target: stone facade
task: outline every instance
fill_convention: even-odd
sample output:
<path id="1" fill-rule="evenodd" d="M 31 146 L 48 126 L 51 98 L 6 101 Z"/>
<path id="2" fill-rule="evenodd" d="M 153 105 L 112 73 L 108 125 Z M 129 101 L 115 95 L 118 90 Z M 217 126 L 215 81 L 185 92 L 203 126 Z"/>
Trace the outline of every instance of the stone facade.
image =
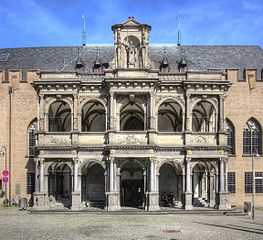
<path id="1" fill-rule="evenodd" d="M 1 101 L 0 112 L 4 119 L 0 123 L 1 135 L 0 144 L 6 146 L 11 160 L 11 197 L 32 197 L 27 194 L 28 180 L 27 173 L 35 173 L 34 207 L 40 209 L 69 207 L 73 210 L 101 207 L 111 211 L 119 210 L 123 207 L 134 207 L 154 211 L 159 210 L 161 206 L 182 208 L 189 210 L 201 205 L 221 209 L 229 209 L 231 205 L 242 206 L 243 202 L 250 200 L 252 194 L 245 194 L 245 172 L 251 171 L 251 156 L 243 156 L 243 126 L 252 117 L 262 124 L 261 98 L 262 90 L 260 81 L 256 81 L 257 71 L 249 68 L 245 72 L 245 79 L 240 82 L 238 69 L 228 69 L 222 72 L 216 69 L 202 70 L 192 70 L 188 59 L 181 46 L 176 46 L 178 57 L 178 69 L 171 69 L 168 55 L 162 54 L 159 68 L 151 57 L 148 40 L 151 27 L 145 24 L 140 24 L 133 17 L 121 24 L 117 24 L 112 27 L 114 34 L 114 49 L 112 59 L 106 64 L 101 60 L 103 53 L 97 55 L 91 72 L 85 71 L 85 54 L 80 52 L 74 60 L 76 64 L 74 71 L 55 71 L 51 69 L 27 70 L 26 79 L 22 79 L 22 70 L 10 69 L 6 78 L 4 70 L 0 72 L 0 91 Z M 228 155 L 226 123 L 227 118 L 235 125 L 235 154 Z M 28 127 L 37 118 L 36 146 L 34 155 L 29 156 Z M 236 193 L 229 194 L 227 172 L 235 172 L 236 180 Z M 255 165 L 256 172 L 263 172 L 263 163 L 260 156 Z M 262 197 L 259 192 L 256 196 L 256 205 L 261 207 Z M 11 132 L 9 128 L 10 112 L 11 112 Z M 11 98 L 11 111 L 9 112 L 10 100 Z"/>

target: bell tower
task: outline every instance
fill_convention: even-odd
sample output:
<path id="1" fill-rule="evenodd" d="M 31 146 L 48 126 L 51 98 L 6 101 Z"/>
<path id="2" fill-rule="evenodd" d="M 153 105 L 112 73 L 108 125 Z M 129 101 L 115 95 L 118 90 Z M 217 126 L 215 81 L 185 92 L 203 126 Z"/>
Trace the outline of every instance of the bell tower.
<path id="1" fill-rule="evenodd" d="M 112 26 L 112 30 L 114 33 L 115 60 L 115 68 L 148 68 L 149 66 L 148 51 L 148 47 L 149 33 L 152 27 L 146 24 L 142 24 L 135 20 L 134 17 L 129 17 L 126 21 L 121 24 L 116 24 Z"/>

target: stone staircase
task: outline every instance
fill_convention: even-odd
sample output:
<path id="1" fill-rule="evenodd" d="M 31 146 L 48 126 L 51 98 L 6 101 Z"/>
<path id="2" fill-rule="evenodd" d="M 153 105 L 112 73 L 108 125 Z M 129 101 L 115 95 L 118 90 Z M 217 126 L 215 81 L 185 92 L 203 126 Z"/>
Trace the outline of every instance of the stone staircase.
<path id="1" fill-rule="evenodd" d="M 193 204 L 194 207 L 208 207 L 208 206 L 207 202 L 203 199 L 199 197 L 199 198 L 194 197 Z"/>

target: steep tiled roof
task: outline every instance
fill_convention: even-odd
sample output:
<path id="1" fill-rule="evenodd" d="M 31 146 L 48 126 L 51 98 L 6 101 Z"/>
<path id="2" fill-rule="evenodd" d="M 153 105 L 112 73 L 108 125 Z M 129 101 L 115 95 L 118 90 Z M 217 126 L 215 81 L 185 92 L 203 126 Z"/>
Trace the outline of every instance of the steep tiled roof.
<path id="1" fill-rule="evenodd" d="M 176 72 L 178 68 L 178 63 L 181 59 L 182 54 L 184 54 L 189 70 L 206 70 L 210 68 L 217 68 L 221 69 L 232 68 L 238 68 L 242 72 L 244 68 L 254 68 L 258 69 L 258 79 L 263 65 L 263 49 L 258 46 L 183 46 L 180 48 L 176 45 L 154 45 L 154 44 L 149 47 L 149 54 L 154 63 L 154 68 L 159 68 L 160 63 L 166 51 L 166 56 L 170 65 L 171 72 Z M 7 61 L 0 61 L 0 69 L 29 69 L 52 70 L 74 70 L 79 47 L 75 46 L 71 46 L 69 47 L 47 47 L 25 48 L 12 48 L 0 49 L 0 54 L 9 54 Z M 81 56 L 85 65 L 86 71 L 91 72 L 99 48 L 101 63 L 108 63 L 114 58 L 114 50 L 113 45 L 89 45 L 82 48 L 82 52 Z"/>

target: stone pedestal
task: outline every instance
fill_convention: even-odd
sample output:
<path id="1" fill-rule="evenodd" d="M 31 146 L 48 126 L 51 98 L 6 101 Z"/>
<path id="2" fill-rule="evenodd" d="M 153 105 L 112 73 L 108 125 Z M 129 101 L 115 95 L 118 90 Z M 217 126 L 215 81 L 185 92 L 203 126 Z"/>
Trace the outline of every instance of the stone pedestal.
<path id="1" fill-rule="evenodd" d="M 72 203 L 71 210 L 80 210 L 81 208 L 81 198 L 80 200 L 81 195 L 80 192 L 73 192 L 72 195 Z"/>
<path id="2" fill-rule="evenodd" d="M 214 208 L 215 208 L 215 204 L 216 206 L 215 201 L 214 199 L 211 199 L 209 203 L 209 207 Z"/>
<path id="3" fill-rule="evenodd" d="M 107 194 L 106 192 L 107 198 L 107 210 L 110 211 L 116 211 L 121 210 L 120 203 L 120 197 L 119 192 L 108 192 Z"/>
<path id="4" fill-rule="evenodd" d="M 224 210 L 231 209 L 231 205 L 229 203 L 229 192 L 220 192 L 219 195 L 219 204 L 218 209 L 220 210 Z"/>
<path id="5" fill-rule="evenodd" d="M 192 192 L 185 192 L 185 202 L 184 209 L 187 210 L 191 210 L 193 209 L 192 200 Z"/>
<path id="6" fill-rule="evenodd" d="M 39 210 L 43 209 L 47 209 L 48 207 L 46 200 L 46 193 L 40 192 L 35 192 L 34 195 L 34 208 Z"/>
<path id="7" fill-rule="evenodd" d="M 156 211 L 160 210 L 159 203 L 159 193 L 157 192 L 149 192 L 147 195 L 147 200 L 148 198 L 147 205 L 147 210 L 150 211 Z"/>

